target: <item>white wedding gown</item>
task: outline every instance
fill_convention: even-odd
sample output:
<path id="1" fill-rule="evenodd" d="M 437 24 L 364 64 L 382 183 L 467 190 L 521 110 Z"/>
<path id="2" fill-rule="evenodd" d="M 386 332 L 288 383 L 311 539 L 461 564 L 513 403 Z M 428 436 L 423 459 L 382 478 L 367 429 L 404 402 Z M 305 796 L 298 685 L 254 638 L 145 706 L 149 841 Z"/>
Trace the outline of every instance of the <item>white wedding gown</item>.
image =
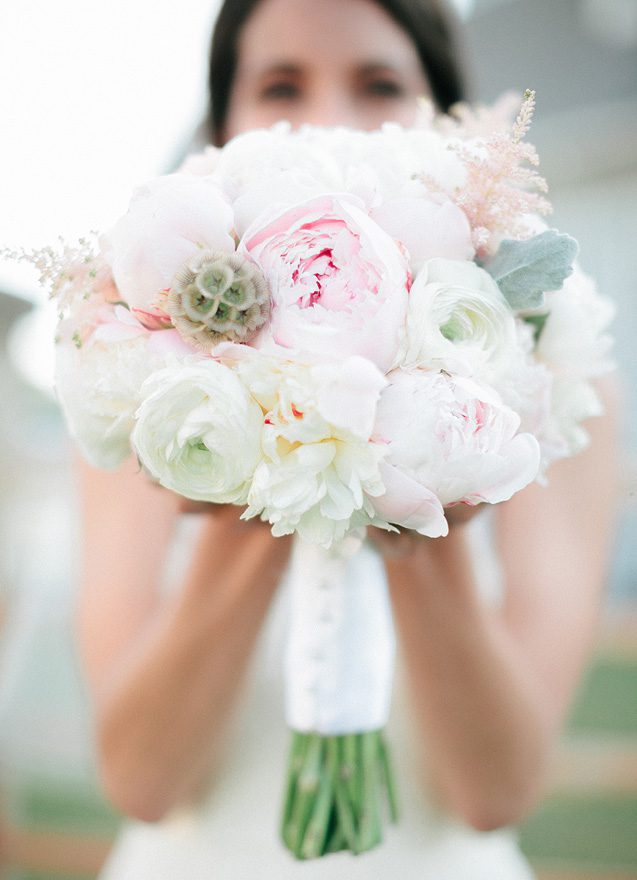
<path id="1" fill-rule="evenodd" d="M 387 730 L 399 797 L 400 817 L 398 825 L 386 827 L 384 843 L 371 852 L 356 856 L 340 852 L 315 861 L 297 862 L 279 841 L 278 826 L 289 738 L 284 719 L 282 667 L 289 593 L 284 581 L 275 597 L 256 646 L 252 664 L 228 742 L 225 762 L 203 803 L 194 808 L 181 808 L 157 824 L 126 822 L 99 880 L 302 880 L 316 878 L 323 880 L 382 880 L 393 875 L 403 880 L 530 880 L 534 876 L 517 845 L 513 828 L 488 833 L 471 830 L 438 810 L 425 784 L 419 783 L 418 763 L 408 708 L 400 653 L 398 658 L 391 717 Z M 479 560 L 477 571 L 485 601 L 498 602 L 499 580 L 494 558 L 483 549 L 492 545 L 485 534 L 489 513 L 476 517 L 470 526 Z"/>

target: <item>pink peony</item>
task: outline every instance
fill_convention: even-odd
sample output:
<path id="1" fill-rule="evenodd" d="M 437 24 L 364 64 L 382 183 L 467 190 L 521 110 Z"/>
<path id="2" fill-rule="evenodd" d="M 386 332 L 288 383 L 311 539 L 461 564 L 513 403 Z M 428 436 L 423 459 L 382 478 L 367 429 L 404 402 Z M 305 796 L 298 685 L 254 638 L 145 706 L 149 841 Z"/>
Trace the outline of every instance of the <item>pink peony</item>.
<path id="1" fill-rule="evenodd" d="M 355 196 L 325 196 L 314 198 L 267 219 L 258 219 L 247 230 L 239 247 L 262 268 L 272 293 L 272 325 L 255 340 L 255 347 L 267 347 L 273 343 L 298 352 L 343 358 L 355 355 L 365 356 L 385 372 L 396 356 L 405 319 L 411 277 L 406 259 L 397 243 L 368 217 Z"/>

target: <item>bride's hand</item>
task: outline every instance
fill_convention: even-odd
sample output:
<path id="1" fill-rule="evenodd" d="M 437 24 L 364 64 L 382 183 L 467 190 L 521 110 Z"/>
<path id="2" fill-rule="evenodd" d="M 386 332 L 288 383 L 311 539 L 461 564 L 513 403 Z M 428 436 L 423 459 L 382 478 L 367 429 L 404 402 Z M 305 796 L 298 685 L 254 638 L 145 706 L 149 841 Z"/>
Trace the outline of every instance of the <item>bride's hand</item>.
<path id="1" fill-rule="evenodd" d="M 213 516 L 228 523 L 236 519 L 236 526 L 241 529 L 270 528 L 268 522 L 262 522 L 257 516 L 245 521 L 240 518 L 244 508 L 239 505 L 226 503 L 222 504 L 194 500 L 177 494 L 177 509 L 180 514 L 200 514 Z"/>
<path id="2" fill-rule="evenodd" d="M 399 533 L 391 532 L 375 527 L 369 527 L 368 532 L 369 536 L 383 556 L 390 558 L 402 558 L 410 556 L 423 546 L 423 542 L 429 542 L 433 540 L 423 536 L 412 530 L 403 529 Z M 445 508 L 445 515 L 451 531 L 467 523 L 482 512 L 487 505 L 482 503 L 476 505 L 460 504 Z"/>

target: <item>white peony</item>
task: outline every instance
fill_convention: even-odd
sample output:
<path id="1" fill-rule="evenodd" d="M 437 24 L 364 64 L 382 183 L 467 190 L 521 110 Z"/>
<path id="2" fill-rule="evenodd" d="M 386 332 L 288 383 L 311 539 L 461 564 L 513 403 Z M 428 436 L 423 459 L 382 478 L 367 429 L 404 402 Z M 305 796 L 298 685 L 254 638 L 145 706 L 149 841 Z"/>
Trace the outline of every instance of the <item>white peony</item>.
<path id="1" fill-rule="evenodd" d="M 268 356 L 252 351 L 237 363 L 237 371 L 267 414 L 263 434 L 264 459 L 257 467 L 248 498 L 246 518 L 259 515 L 273 525 L 273 535 L 289 534 L 296 531 L 306 540 L 328 546 L 345 536 L 348 531 L 375 521 L 370 497 L 384 492 L 378 466 L 387 451 L 384 446 L 370 442 L 380 392 L 385 383 L 384 377 L 372 363 L 360 357 L 351 357 L 339 363 L 304 364 Z"/>
<path id="2" fill-rule="evenodd" d="M 414 180 L 405 186 L 392 197 L 385 200 L 370 212 L 370 216 L 379 226 L 407 249 L 411 270 L 414 275 L 418 274 L 426 261 L 436 257 L 454 260 L 472 260 L 475 252 L 473 247 L 471 227 L 465 213 L 449 198 L 441 195 L 431 196 L 422 184 Z"/>
<path id="3" fill-rule="evenodd" d="M 392 123 L 372 132 L 362 132 L 342 127 L 330 128 L 303 126 L 293 131 L 288 123 L 280 123 L 269 129 L 247 132 L 232 139 L 215 159 L 213 177 L 233 206 L 237 231 L 241 237 L 252 220 L 267 209 L 282 208 L 322 195 L 349 194 L 360 198 L 365 208 L 389 234 L 402 242 L 413 255 L 413 271 L 419 268 L 423 260 L 433 255 L 460 259 L 473 257 L 468 219 L 451 201 L 452 192 L 464 181 L 465 169 L 455 153 L 447 148 L 450 139 L 431 129 L 404 129 Z M 418 178 L 423 175 L 433 182 L 434 192 Z"/>
<path id="4" fill-rule="evenodd" d="M 127 212 L 101 240 L 104 258 L 111 268 L 114 279 L 123 299 L 133 308 L 148 310 L 154 306 L 160 293 L 171 287 L 175 275 L 187 260 L 200 250 L 205 249 L 234 252 L 235 246 L 232 235 L 233 221 L 232 209 L 217 186 L 208 179 L 189 174 L 177 174 L 157 178 L 136 189 Z"/>
<path id="5" fill-rule="evenodd" d="M 193 500 L 241 504 L 245 502 L 252 477 L 261 456 L 262 411 L 233 370 L 211 359 L 199 359 L 186 363 L 175 361 L 152 375 L 143 386 L 144 399 L 137 413 L 137 422 L 132 435 L 132 442 L 142 464 L 163 486 Z"/>
<path id="6" fill-rule="evenodd" d="M 577 266 L 559 290 L 546 295 L 546 304 L 549 315 L 540 335 L 537 350 L 537 357 L 552 369 L 558 377 L 588 378 L 602 375 L 613 368 L 614 363 L 610 355 L 613 343 L 612 337 L 607 331 L 616 311 L 612 300 L 600 295 L 592 279 Z"/>
<path id="7" fill-rule="evenodd" d="M 405 335 L 396 365 L 404 369 L 424 368 L 438 370 L 443 369 L 451 373 L 480 378 L 489 383 L 506 369 L 518 353 L 518 343 L 514 317 L 498 286 L 489 274 L 471 262 L 442 259 L 433 259 L 426 262 L 414 282 L 410 292 Z"/>
<path id="8" fill-rule="evenodd" d="M 374 437 L 388 446 L 386 466 L 396 469 L 395 484 L 376 508 L 381 516 L 388 504 L 399 505 L 403 496 L 412 507 L 406 511 L 406 524 L 415 527 L 410 520 L 414 515 L 413 505 L 418 499 L 419 487 L 435 494 L 443 506 L 461 503 L 473 505 L 481 502 L 496 503 L 506 500 L 537 477 L 540 454 L 537 440 L 529 433 L 518 433 L 520 419 L 514 411 L 503 405 L 494 390 L 465 378 L 453 378 L 443 373 L 423 372 L 408 373 L 397 371 L 388 376 L 389 384 L 383 391 L 379 405 Z M 393 520 L 400 525 L 403 520 Z"/>

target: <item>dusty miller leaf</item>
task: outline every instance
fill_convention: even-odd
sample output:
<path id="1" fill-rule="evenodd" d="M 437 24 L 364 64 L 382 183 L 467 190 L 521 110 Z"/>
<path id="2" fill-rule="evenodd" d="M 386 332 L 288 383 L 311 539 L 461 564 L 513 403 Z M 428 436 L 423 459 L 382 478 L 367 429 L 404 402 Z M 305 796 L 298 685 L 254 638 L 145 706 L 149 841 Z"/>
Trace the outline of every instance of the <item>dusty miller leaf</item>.
<path id="1" fill-rule="evenodd" d="M 555 230 L 547 230 L 529 239 L 523 240 L 503 240 L 495 255 L 482 266 L 493 276 L 512 309 L 517 310 L 535 309 L 544 305 L 544 292 L 559 290 L 565 279 L 572 273 L 572 265 L 578 250 L 577 242 L 568 235 L 559 233 Z"/>

